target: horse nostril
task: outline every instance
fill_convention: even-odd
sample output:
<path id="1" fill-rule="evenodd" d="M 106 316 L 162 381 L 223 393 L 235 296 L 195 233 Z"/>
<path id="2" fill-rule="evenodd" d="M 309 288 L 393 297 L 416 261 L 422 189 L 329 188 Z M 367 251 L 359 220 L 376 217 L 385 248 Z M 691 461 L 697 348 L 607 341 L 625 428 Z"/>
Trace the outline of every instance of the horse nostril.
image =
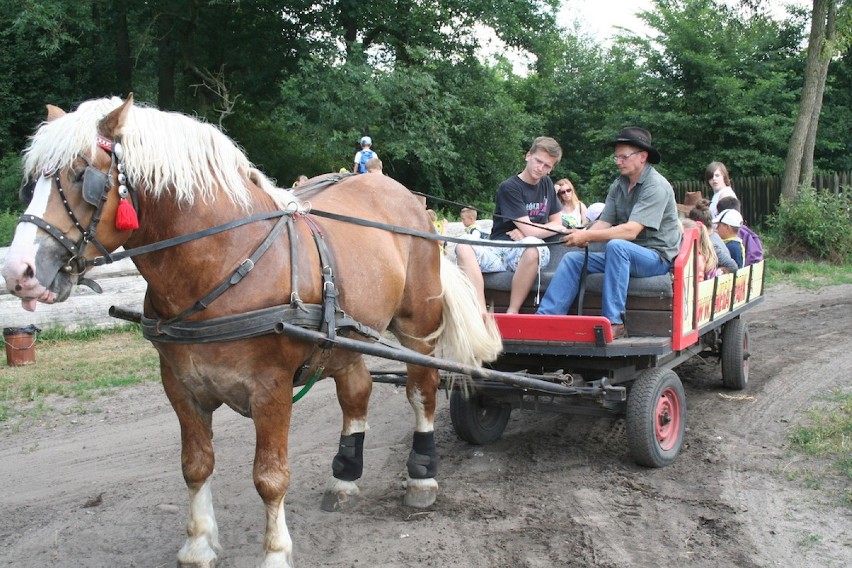
<path id="1" fill-rule="evenodd" d="M 28 278 L 32 278 L 34 276 L 34 272 L 32 268 L 32 266 L 28 265 L 27 266 L 24 272 L 24 276 Z"/>
<path id="2" fill-rule="evenodd" d="M 20 291 L 22 290 L 22 286 L 19 284 L 18 283 L 15 287 L 15 291 Z"/>

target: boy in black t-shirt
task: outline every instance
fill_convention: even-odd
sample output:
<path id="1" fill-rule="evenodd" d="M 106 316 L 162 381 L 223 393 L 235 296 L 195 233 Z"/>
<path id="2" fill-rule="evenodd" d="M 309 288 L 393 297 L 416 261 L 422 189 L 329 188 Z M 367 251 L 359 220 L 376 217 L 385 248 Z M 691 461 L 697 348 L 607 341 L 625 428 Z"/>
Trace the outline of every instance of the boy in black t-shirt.
<path id="1" fill-rule="evenodd" d="M 561 220 L 562 207 L 556 195 L 553 183 L 548 175 L 559 162 L 562 155 L 562 148 L 553 138 L 538 136 L 525 156 L 526 165 L 523 171 L 501 183 L 496 194 L 496 205 L 491 240 L 508 240 L 535 243 L 565 233 Z M 476 288 L 483 313 L 487 311 L 484 294 L 483 272 L 510 271 L 514 274 L 507 313 L 518 313 L 534 282 L 539 269 L 548 263 L 551 254 L 548 247 L 523 248 L 519 247 L 494 247 L 459 244 L 456 248 L 458 263 Z"/>

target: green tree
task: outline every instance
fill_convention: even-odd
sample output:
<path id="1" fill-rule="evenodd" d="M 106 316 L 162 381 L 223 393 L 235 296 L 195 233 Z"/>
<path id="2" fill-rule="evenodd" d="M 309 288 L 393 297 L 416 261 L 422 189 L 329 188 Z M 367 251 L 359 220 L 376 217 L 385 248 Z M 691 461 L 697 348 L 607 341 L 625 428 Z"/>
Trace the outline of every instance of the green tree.
<path id="1" fill-rule="evenodd" d="M 824 94 L 824 98 L 814 156 L 816 169 L 824 171 L 852 171 L 852 137 L 850 137 L 849 128 L 852 123 L 852 51 L 847 47 L 844 55 L 831 61 Z"/>
<path id="2" fill-rule="evenodd" d="M 644 73 L 635 88 L 643 97 L 645 107 L 633 118 L 649 125 L 664 149 L 664 159 L 669 175 L 675 179 L 688 179 L 696 176 L 709 161 L 720 160 L 729 163 L 738 175 L 766 175 L 780 172 L 783 167 L 786 135 L 790 130 L 796 80 L 790 69 L 797 53 L 798 32 L 794 26 L 778 23 L 759 12 L 754 13 L 713 0 L 655 0 L 655 10 L 643 12 L 639 15 L 655 32 L 649 37 L 628 36 L 622 40 L 626 49 L 644 59 Z"/>
<path id="3" fill-rule="evenodd" d="M 399 66 L 392 71 L 380 71 L 368 66 L 349 64 L 331 68 L 316 60 L 303 63 L 302 72 L 283 82 L 284 103 L 274 113 L 274 121 L 293 143 L 288 145 L 284 175 L 289 179 L 301 173 L 312 175 L 351 166 L 359 138 L 366 133 L 373 137 L 376 150 L 382 158 L 385 171 L 411 189 L 450 199 L 469 202 L 491 200 L 498 181 L 519 170 L 524 149 L 534 135 L 535 123 L 510 97 L 499 74 L 471 57 L 457 64 L 437 63 L 426 68 Z M 297 88 L 301 89 L 301 97 L 287 97 Z"/>

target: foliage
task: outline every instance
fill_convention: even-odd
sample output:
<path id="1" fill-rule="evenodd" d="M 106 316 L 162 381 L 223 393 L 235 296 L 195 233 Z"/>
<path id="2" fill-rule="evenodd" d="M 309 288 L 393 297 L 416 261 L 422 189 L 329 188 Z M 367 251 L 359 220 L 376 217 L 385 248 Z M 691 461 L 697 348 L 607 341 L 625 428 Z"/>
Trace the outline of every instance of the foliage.
<path id="1" fill-rule="evenodd" d="M 24 205 L 19 198 L 19 194 L 22 177 L 20 159 L 17 153 L 10 153 L 4 156 L 0 157 L 0 211 L 23 211 Z"/>
<path id="2" fill-rule="evenodd" d="M 361 134 L 373 135 L 386 172 L 410 188 L 457 201 L 491 203 L 499 181 L 521 169 L 524 150 L 536 135 L 547 134 L 561 142 L 565 154 L 554 175 L 571 177 L 587 204 L 602 198 L 617 172 L 603 143 L 623 126 L 637 124 L 648 127 L 664 157 L 660 169 L 671 181 L 697 179 L 709 161 L 722 159 L 735 177 L 780 174 L 802 84 L 802 39 L 808 16 L 805 10 L 778 24 L 759 11 L 760 2 L 733 3 L 721 0 L 657 0 L 643 17 L 653 30 L 648 37 L 627 34 L 610 47 L 556 26 L 559 0 L 372 0 L 307 0 L 250 2 L 139 0 L 10 0 L 0 5 L 0 157 L 19 153 L 50 103 L 69 110 L 85 99 L 133 92 L 139 102 L 196 115 L 223 127 L 263 170 L 287 187 L 297 175 L 349 168 Z M 830 66 L 817 144 L 816 166 L 821 169 L 851 169 L 852 70 L 847 42 Z M 493 38 L 531 57 L 527 74 L 517 75 L 507 53 L 497 53 L 495 64 L 485 64 L 478 49 Z M 0 211 L 16 209 L 17 181 L 6 158 L 0 164 Z"/>
<path id="3" fill-rule="evenodd" d="M 780 24 L 760 13 L 745 16 L 743 8 L 712 0 L 654 0 L 655 10 L 640 13 L 640 17 L 656 31 L 650 37 L 628 36 L 620 40 L 624 50 L 644 56 L 642 80 L 637 82 L 635 90 L 641 100 L 633 116 L 629 105 L 625 107 L 624 119 L 648 125 L 660 143 L 669 178 L 678 180 L 699 177 L 707 163 L 718 159 L 731 165 L 732 176 L 757 176 L 783 171 L 783 162 L 796 108 L 796 94 L 800 84 L 796 70 L 801 67 L 798 52 L 799 34 L 793 24 Z"/>
<path id="4" fill-rule="evenodd" d="M 852 49 L 840 57 L 831 61 L 826 85 L 815 153 L 815 165 L 818 170 L 827 171 L 845 171 L 852 170 L 852 138 L 848 133 L 848 128 L 852 121 Z"/>
<path id="5" fill-rule="evenodd" d="M 0 247 L 5 247 L 10 246 L 14 236 L 15 229 L 17 225 L 19 214 L 6 211 L 4 212 L 0 212 Z"/>
<path id="6" fill-rule="evenodd" d="M 836 193 L 825 191 L 818 192 L 811 188 L 802 188 L 794 202 L 782 199 L 777 211 L 768 217 L 767 221 L 775 241 L 787 247 L 802 247 L 819 258 L 837 263 L 852 262 L 852 233 L 848 230 L 852 220 L 852 188 L 847 187 Z"/>
<path id="7" fill-rule="evenodd" d="M 0 247 L 10 246 L 18 219 L 25 207 L 19 198 L 19 193 L 22 176 L 20 169 L 20 157 L 14 153 L 10 153 L 0 158 Z"/>
<path id="8" fill-rule="evenodd" d="M 279 106 L 270 121 L 294 143 L 285 149 L 291 162 L 304 171 L 287 170 L 288 179 L 302 173 L 314 175 L 344 167 L 350 168 L 361 135 L 370 135 L 386 172 L 412 190 L 461 201 L 471 201 L 485 194 L 490 199 L 499 181 L 521 169 L 523 153 L 536 134 L 535 121 L 514 104 L 497 75 L 473 58 L 454 64 L 437 62 L 426 69 L 399 66 L 390 72 L 353 64 L 331 67 L 318 60 L 303 61 L 301 72 L 285 81 L 282 88 L 286 102 Z M 329 83 L 337 86 L 332 92 L 322 87 Z M 299 90 L 301 96 L 286 96 Z"/>

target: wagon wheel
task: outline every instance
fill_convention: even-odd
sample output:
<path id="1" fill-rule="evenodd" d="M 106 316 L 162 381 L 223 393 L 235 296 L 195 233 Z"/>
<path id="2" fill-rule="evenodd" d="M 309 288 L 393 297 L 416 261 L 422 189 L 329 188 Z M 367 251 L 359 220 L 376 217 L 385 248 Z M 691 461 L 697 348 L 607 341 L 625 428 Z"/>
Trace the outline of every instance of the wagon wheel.
<path id="1" fill-rule="evenodd" d="M 748 384 L 749 368 L 749 335 L 747 321 L 738 318 L 732 320 L 725 325 L 722 336 L 721 359 L 723 385 L 727 388 L 735 390 L 744 390 Z"/>
<path id="2" fill-rule="evenodd" d="M 684 390 L 678 375 L 671 370 L 654 368 L 642 371 L 632 386 L 627 402 L 626 423 L 628 447 L 633 458 L 638 464 L 649 467 L 661 467 L 671 464 L 677 456 L 682 446 L 686 420 L 686 407 Z"/>
<path id="3" fill-rule="evenodd" d="M 492 443 L 500 438 L 506 427 L 511 411 L 511 406 L 507 404 L 501 404 L 492 399 L 477 393 L 464 393 L 459 390 L 453 390 L 450 399 L 450 417 L 455 431 L 461 439 L 471 444 L 482 445 Z"/>

